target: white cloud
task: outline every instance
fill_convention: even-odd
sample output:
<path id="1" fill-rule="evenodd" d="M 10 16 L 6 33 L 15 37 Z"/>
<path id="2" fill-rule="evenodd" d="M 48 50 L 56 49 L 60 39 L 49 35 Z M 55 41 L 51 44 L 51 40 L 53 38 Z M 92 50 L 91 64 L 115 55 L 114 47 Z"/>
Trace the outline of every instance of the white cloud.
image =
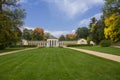
<path id="1" fill-rule="evenodd" d="M 75 29 L 70 32 L 73 34 L 77 31 Z"/>
<path id="2" fill-rule="evenodd" d="M 48 32 L 54 36 L 58 38 L 60 35 L 65 35 L 71 32 L 69 31 L 53 31 L 47 30 L 44 32 Z"/>
<path id="3" fill-rule="evenodd" d="M 38 5 L 40 2 L 40 0 L 20 0 L 19 3 L 27 4 L 31 6 L 36 5 Z"/>
<path id="4" fill-rule="evenodd" d="M 84 19 L 80 21 L 79 26 L 85 27 L 89 27 L 88 26 L 90 22 L 90 20 L 93 16 L 94 17 L 98 20 L 99 20 L 102 14 L 103 13 L 97 13 L 99 14 L 94 14 L 96 15 L 92 16 L 89 18 Z"/>
<path id="5" fill-rule="evenodd" d="M 19 3 L 27 3 L 29 1 L 27 0 L 19 0 Z"/>
<path id="6" fill-rule="evenodd" d="M 25 28 L 34 30 L 34 28 L 32 27 L 23 25 L 20 29 L 21 29 L 22 32 Z"/>
<path id="7" fill-rule="evenodd" d="M 53 31 L 49 30 L 45 30 L 45 32 L 48 32 L 54 36 L 58 38 L 60 35 L 65 35 L 70 33 L 74 33 L 75 31 L 76 30 L 68 31 L 59 31 L 55 30 Z M 25 28 L 34 30 L 34 27 L 26 26 L 24 25 L 21 29 L 22 32 L 24 28 L 25 30 Z"/>
<path id="8" fill-rule="evenodd" d="M 86 12 L 89 8 L 93 7 L 93 5 L 98 4 L 102 4 L 103 2 L 103 0 L 42 0 L 46 2 L 47 2 L 52 5 L 53 5 L 58 8 L 61 12 L 65 13 L 67 16 L 72 17 L 76 16 L 77 14 L 81 14 Z"/>
<path id="9" fill-rule="evenodd" d="M 20 0 L 21 3 L 25 3 L 29 5 L 33 5 L 31 6 L 36 5 L 40 5 L 41 1 L 46 2 L 50 5 L 50 9 L 52 5 L 53 6 L 58 10 L 61 12 L 59 13 L 62 13 L 71 18 L 72 18 L 79 14 L 79 15 L 84 13 L 95 5 L 98 4 L 102 4 L 105 2 L 102 0 Z"/>
<path id="10" fill-rule="evenodd" d="M 25 28 L 34 30 L 34 28 L 33 27 L 25 26 L 23 27 Z"/>
<path id="11" fill-rule="evenodd" d="M 54 36 L 58 38 L 60 35 L 73 34 L 74 34 L 76 30 L 66 31 L 53 31 L 47 30 L 44 32 L 49 32 L 50 33 Z"/>

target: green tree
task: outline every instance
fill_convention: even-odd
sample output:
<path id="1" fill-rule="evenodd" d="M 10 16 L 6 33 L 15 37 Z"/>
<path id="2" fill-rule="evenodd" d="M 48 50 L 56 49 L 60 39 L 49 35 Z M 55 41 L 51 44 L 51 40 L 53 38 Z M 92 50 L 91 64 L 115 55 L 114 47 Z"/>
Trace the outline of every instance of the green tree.
<path id="1" fill-rule="evenodd" d="M 109 17 L 113 14 L 120 14 L 120 0 L 105 0 L 105 4 L 103 8 L 103 13 L 105 17 Z"/>
<path id="2" fill-rule="evenodd" d="M 44 40 L 55 38 L 57 38 L 51 34 L 52 33 L 46 32 L 44 34 Z"/>
<path id="3" fill-rule="evenodd" d="M 106 18 L 105 22 L 106 26 L 104 30 L 105 37 L 106 39 L 110 39 L 111 41 L 116 42 L 120 41 L 120 15 L 114 14 L 110 16 L 111 17 Z"/>
<path id="4" fill-rule="evenodd" d="M 88 36 L 87 38 L 87 42 L 89 45 L 91 40 L 92 40 L 91 36 Z"/>
<path id="5" fill-rule="evenodd" d="M 0 49 L 3 49 L 9 45 L 12 44 L 13 38 L 14 40 L 13 26 L 14 25 L 10 18 L 8 17 L 4 14 L 0 14 Z"/>
<path id="6" fill-rule="evenodd" d="M 33 31 L 26 28 L 23 30 L 23 38 L 27 40 L 32 40 L 32 33 Z"/>
<path id="7" fill-rule="evenodd" d="M 60 41 L 65 41 L 65 36 L 63 35 L 62 34 L 59 38 Z"/>
<path id="8" fill-rule="evenodd" d="M 10 6 L 18 7 L 20 5 L 16 3 L 20 0 L 0 0 L 0 13 L 4 12 L 3 11 L 3 8 L 6 7 L 12 7 Z M 4 5 L 6 6 L 3 6 Z"/>
<path id="9" fill-rule="evenodd" d="M 94 31 L 92 31 L 92 37 L 94 42 L 95 40 L 96 44 L 99 44 L 101 41 L 102 40 L 105 38 L 104 35 L 104 28 L 105 26 L 103 21 L 102 20 L 98 20 L 94 27 Z"/>
<path id="10" fill-rule="evenodd" d="M 17 4 L 18 0 L 0 0 L 0 14 L 1 18 L 0 22 L 1 20 L 0 26 L 1 28 L 0 29 L 3 30 L 4 30 L 3 34 L 1 31 L 0 35 L 1 35 L 0 37 L 2 38 L 6 38 L 4 34 L 3 36 L 2 33 L 3 35 L 6 29 L 6 33 L 8 31 L 13 31 L 8 34 L 12 36 L 8 36 L 11 37 L 5 40 L 8 40 L 8 42 L 11 41 L 12 45 L 14 43 L 15 44 L 21 40 L 22 34 L 20 29 L 19 29 L 23 24 L 23 19 L 24 19 L 26 14 L 24 9 L 22 9 L 18 3 Z M 5 25 L 3 21 L 7 21 L 12 23 L 8 23 L 6 22 L 7 25 Z M 0 41 L 0 43 L 3 44 L 7 42 L 4 40 L 5 41 L 1 43 Z M 4 25 L 4 26 L 3 28 L 3 23 Z M 5 19 L 7 20 L 2 20 Z"/>
<path id="11" fill-rule="evenodd" d="M 86 39 L 89 34 L 89 29 L 86 27 L 81 27 L 76 30 L 77 38 L 77 39 L 82 38 Z"/>

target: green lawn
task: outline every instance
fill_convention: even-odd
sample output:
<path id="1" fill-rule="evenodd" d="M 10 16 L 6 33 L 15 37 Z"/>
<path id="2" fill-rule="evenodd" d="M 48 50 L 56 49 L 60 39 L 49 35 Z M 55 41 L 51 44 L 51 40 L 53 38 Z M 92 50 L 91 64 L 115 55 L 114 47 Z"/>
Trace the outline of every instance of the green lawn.
<path id="1" fill-rule="evenodd" d="M 106 47 L 94 46 L 85 46 L 83 47 L 76 47 L 78 48 L 90 50 L 95 51 L 107 53 L 111 54 L 118 55 L 120 56 L 120 48 L 110 47 Z"/>
<path id="2" fill-rule="evenodd" d="M 0 80 L 120 80 L 120 63 L 105 59 L 97 57 L 92 55 L 86 54 L 81 52 L 68 49 L 60 48 L 38 48 L 40 49 L 36 49 L 27 51 L 20 52 L 15 54 L 11 54 L 3 56 L 0 56 Z"/>
<path id="3" fill-rule="evenodd" d="M 19 48 L 7 48 L 3 50 L 0 50 L 0 53 L 8 52 L 13 51 L 24 49 L 23 47 Z"/>

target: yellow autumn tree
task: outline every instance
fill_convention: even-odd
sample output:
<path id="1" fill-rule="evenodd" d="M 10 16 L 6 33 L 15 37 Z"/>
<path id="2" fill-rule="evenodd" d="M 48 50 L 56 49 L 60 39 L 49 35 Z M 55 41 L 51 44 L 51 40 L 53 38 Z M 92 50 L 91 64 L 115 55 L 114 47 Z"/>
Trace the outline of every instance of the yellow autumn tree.
<path id="1" fill-rule="evenodd" d="M 105 24 L 106 26 L 104 30 L 105 37 L 106 39 L 110 39 L 111 41 L 116 42 L 120 41 L 120 15 L 114 14 L 111 15 L 111 16 L 105 19 Z"/>
<path id="2" fill-rule="evenodd" d="M 67 34 L 66 36 L 66 40 L 75 40 L 77 35 L 75 34 Z"/>

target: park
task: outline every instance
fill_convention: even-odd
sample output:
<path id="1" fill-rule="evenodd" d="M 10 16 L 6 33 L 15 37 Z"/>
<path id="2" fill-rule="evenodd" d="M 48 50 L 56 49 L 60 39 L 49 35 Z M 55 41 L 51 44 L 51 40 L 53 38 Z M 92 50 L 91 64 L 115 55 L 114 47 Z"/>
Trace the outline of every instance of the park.
<path id="1" fill-rule="evenodd" d="M 1 0 L 0 3 L 0 80 L 120 80 L 120 6 L 120 0 L 95 0 L 97 1 L 91 0 L 86 1 L 84 0 Z M 40 27 L 33 27 L 35 26 L 42 26 Z M 76 27 L 77 24 L 77 29 Z"/>
<path id="2" fill-rule="evenodd" d="M 14 53 L 16 54 L 10 54 L 2 56 L 0 56 L 0 78 L 2 80 L 12 80 L 10 79 L 17 80 L 56 80 L 97 80 L 95 79 L 102 80 L 119 80 L 120 78 L 119 73 L 120 75 L 120 69 L 119 71 L 120 65 L 120 63 L 110 60 L 98 57 L 81 52 L 80 52 L 73 50 L 62 48 L 38 48 L 30 50 Z M 118 49 L 119 52 L 117 53 L 120 53 L 120 49 Z M 117 51 L 117 48 L 116 49 Z"/>

